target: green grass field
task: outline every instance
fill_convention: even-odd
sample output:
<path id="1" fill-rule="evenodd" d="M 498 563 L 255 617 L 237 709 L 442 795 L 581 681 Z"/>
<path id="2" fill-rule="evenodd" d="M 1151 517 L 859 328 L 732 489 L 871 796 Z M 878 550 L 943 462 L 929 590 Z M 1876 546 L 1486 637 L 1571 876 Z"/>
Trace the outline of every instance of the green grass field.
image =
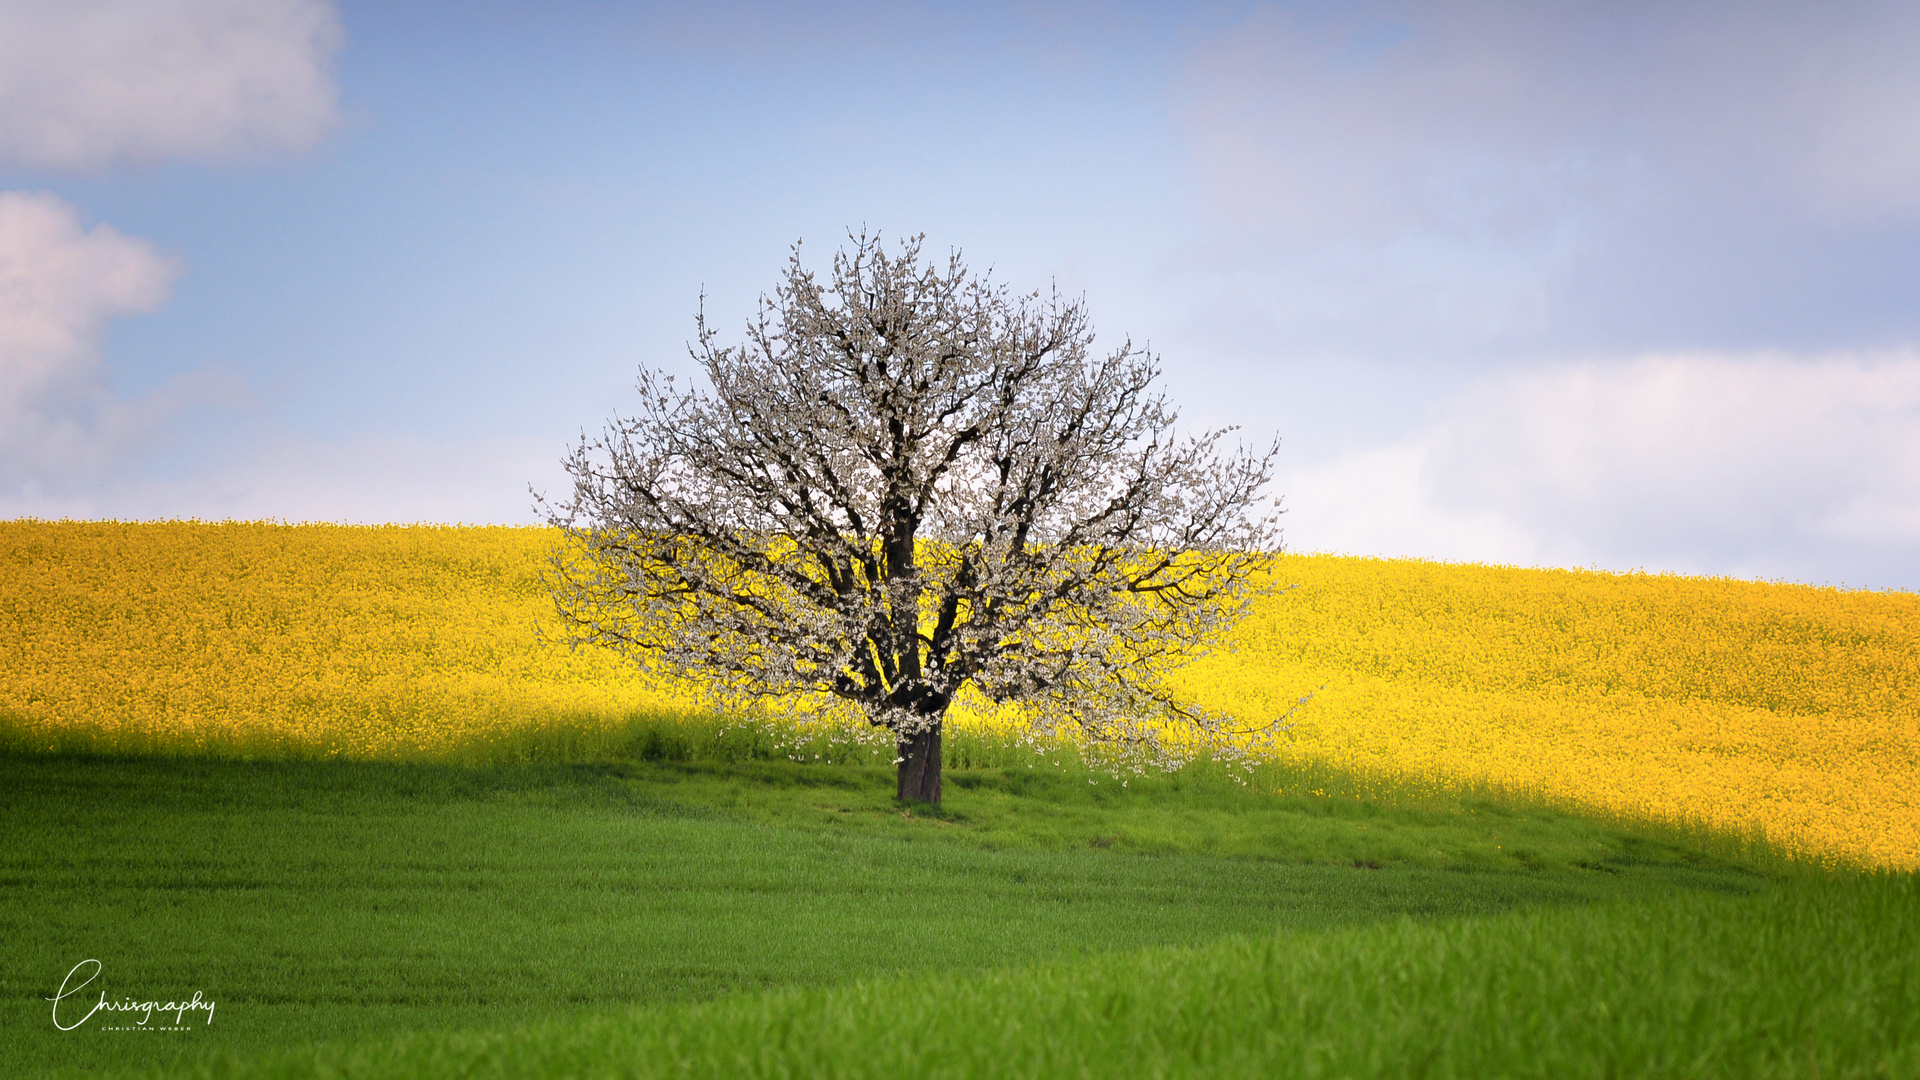
<path id="1" fill-rule="evenodd" d="M 961 745 L 940 813 L 894 805 L 891 770 L 848 754 L 830 763 L 713 749 L 712 737 L 656 729 L 621 753 L 515 764 L 356 763 L 11 753 L 0 755 L 0 1071 L 8 1075 L 538 1076 L 619 1075 L 1920 1076 L 1920 902 L 1912 879 L 1803 866 L 1750 841 L 1581 815 L 1522 798 L 1370 787 L 1335 777 L 1257 774 L 1249 785 L 1216 768 L 1120 780 L 1067 763 Z M 100 979 L 63 1006 L 70 1024 L 104 988 L 112 1001 L 204 997 L 218 1003 L 212 1022 L 104 1014 L 61 1032 L 48 1001 L 75 963 L 99 959 Z"/>

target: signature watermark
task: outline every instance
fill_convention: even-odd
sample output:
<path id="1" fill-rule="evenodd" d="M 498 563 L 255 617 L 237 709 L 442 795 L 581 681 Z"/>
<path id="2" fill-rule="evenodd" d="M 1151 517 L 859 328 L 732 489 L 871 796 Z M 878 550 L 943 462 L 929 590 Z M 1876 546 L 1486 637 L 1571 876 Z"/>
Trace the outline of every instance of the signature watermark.
<path id="1" fill-rule="evenodd" d="M 204 1026 L 211 1025 L 216 1002 L 204 1000 L 201 991 L 194 991 L 190 1000 L 138 1000 L 126 997 L 111 1001 L 103 988 L 92 1002 L 79 994 L 100 976 L 103 966 L 96 958 L 77 963 L 68 973 L 56 995 L 45 1000 L 52 1002 L 52 1018 L 56 1027 L 64 1031 L 73 1031 L 104 1012 L 100 1029 L 121 1031 L 154 1030 L 173 1031 L 188 1030 L 188 1015 L 205 1014 Z M 153 1024 L 156 1014 L 162 1022 Z M 172 1023 L 165 1022 L 170 1015 Z"/>

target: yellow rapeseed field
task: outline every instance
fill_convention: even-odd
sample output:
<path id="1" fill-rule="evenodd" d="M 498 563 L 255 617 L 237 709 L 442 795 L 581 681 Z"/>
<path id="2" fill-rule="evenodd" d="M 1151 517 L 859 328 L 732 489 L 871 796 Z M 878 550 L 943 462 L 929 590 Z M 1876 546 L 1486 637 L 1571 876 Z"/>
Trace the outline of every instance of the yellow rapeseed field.
<path id="1" fill-rule="evenodd" d="M 1883 865 L 1920 867 L 1920 596 L 1656 575 L 1626 575 L 1289 555 L 1275 573 L 1297 587 L 1266 600 L 1235 642 L 1182 673 L 1182 688 L 1211 706 L 1273 716 L 1316 687 L 1284 753 L 1372 773 L 1484 781 L 1613 809 L 1762 829 L 1795 846 Z M 412 756 L 537 723 L 609 719 L 638 710 L 684 707 L 687 699 L 637 680 L 612 656 L 539 645 L 535 632 L 551 611 L 538 576 L 552 533 L 543 529 L 0 522 L 0 710 L 18 732 L 140 732 L 177 747 L 265 744 L 362 757 Z"/>
<path id="2" fill-rule="evenodd" d="M 517 724 L 673 706 L 671 696 L 637 682 L 611 654 L 539 646 L 534 631 L 552 610 L 538 577 L 552 536 L 546 529 L 292 526 L 267 524 L 0 522 L 0 710 L 41 731 L 78 726 L 111 733 L 154 732 L 171 745 L 252 744 L 364 757 L 392 757 L 432 751 Z"/>
<path id="3" fill-rule="evenodd" d="M 1290 753 L 1365 771 L 1480 780 L 1633 813 L 1761 829 L 1791 846 L 1883 865 L 1920 867 L 1920 595 L 1660 575 L 1544 570 L 1320 556 L 1288 556 L 1275 571 L 1280 582 L 1298 586 L 1268 601 L 1239 633 L 1235 652 L 1220 651 L 1183 672 L 1183 689 L 1206 703 L 1274 716 L 1302 692 L 1322 688 L 1298 715 Z"/>

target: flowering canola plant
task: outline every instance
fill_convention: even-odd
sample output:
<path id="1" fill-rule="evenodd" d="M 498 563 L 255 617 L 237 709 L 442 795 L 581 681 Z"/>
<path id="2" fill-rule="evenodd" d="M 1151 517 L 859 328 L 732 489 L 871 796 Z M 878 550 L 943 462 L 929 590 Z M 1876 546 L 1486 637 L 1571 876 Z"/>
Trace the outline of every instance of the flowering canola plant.
<path id="1" fill-rule="evenodd" d="M 1759 827 L 1786 844 L 1885 866 L 1920 867 L 1920 596 L 1728 580 L 1287 555 L 1273 572 L 1283 589 L 1261 600 L 1229 644 L 1178 672 L 1175 690 L 1244 718 L 1279 715 L 1314 690 L 1280 753 L 1369 773 L 1492 783 L 1633 814 L 1688 817 L 1731 828 Z M 142 734 L 179 750 L 263 742 L 313 753 L 372 758 L 424 755 L 549 722 L 611 722 L 629 713 L 698 707 L 688 690 L 647 682 L 611 653 L 543 644 L 536 629 L 552 622 L 552 601 L 540 573 L 557 536 L 549 529 L 0 521 L 0 716 L 29 737 L 78 730 Z"/>
<path id="2" fill-rule="evenodd" d="M 539 575 L 553 538 L 548 529 L 166 523 L 15 522 L 0 523 L 0 709 L 33 732 L 78 726 L 112 734 L 147 733 L 177 748 L 253 743 L 323 754 L 375 758 L 430 753 L 519 725 L 673 708 L 682 703 L 671 691 L 637 681 L 619 659 L 596 650 L 541 647 L 535 632 L 553 608 Z"/>
<path id="3" fill-rule="evenodd" d="M 1282 752 L 1359 771 L 1484 782 L 1629 813 L 1760 829 L 1787 846 L 1882 865 L 1920 867 L 1920 595 L 1639 573 L 1621 574 L 1318 556 L 1284 556 L 1273 572 L 1282 586 L 1238 630 L 1234 651 L 1220 650 L 1183 670 L 1181 688 L 1207 704 L 1225 704 L 1254 715 L 1283 713 L 1302 691 L 1318 691 L 1294 717 L 1293 740 Z"/>

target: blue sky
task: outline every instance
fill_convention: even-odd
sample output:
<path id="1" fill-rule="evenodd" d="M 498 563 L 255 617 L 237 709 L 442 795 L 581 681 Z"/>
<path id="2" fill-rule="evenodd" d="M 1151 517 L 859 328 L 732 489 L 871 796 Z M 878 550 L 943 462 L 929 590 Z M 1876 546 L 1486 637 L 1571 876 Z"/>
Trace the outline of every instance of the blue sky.
<path id="1" fill-rule="evenodd" d="M 534 520 L 527 488 L 557 489 L 566 444 L 625 405 L 638 364 L 682 369 L 700 294 L 723 332 L 741 323 L 796 241 L 818 263 L 861 226 L 955 248 L 1011 286 L 1083 293 L 1102 337 L 1150 342 L 1189 421 L 1282 436 L 1288 540 L 1293 549 L 1729 575 L 1920 589 L 1920 78 L 1920 17 L 1909 4 L 765 5 L 326 3 L 315 0 L 0 0 L 0 516 L 513 522 Z"/>

